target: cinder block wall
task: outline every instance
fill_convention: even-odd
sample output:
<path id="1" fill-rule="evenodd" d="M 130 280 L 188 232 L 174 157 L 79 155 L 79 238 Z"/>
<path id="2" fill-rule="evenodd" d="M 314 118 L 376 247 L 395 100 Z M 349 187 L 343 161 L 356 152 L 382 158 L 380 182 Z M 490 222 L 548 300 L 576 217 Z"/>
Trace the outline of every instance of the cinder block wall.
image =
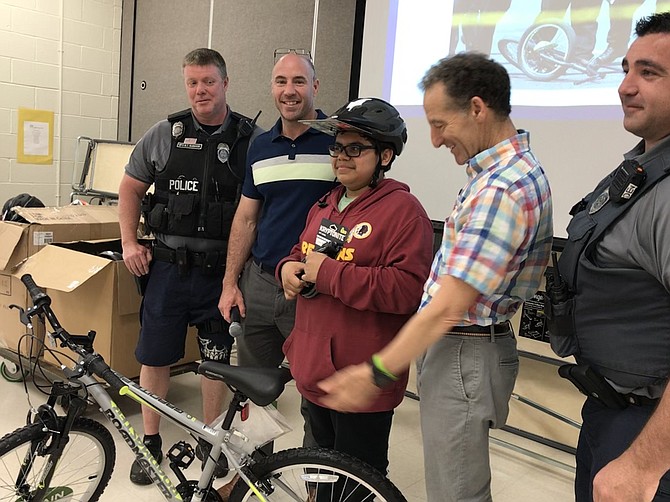
<path id="1" fill-rule="evenodd" d="M 27 192 L 37 196 L 47 205 L 59 206 L 69 203 L 77 136 L 87 136 L 92 138 L 117 139 L 118 101 L 122 0 L 0 0 L 0 204 L 18 193 Z M 54 159 L 51 165 L 17 164 L 17 133 L 19 108 L 54 111 Z"/>

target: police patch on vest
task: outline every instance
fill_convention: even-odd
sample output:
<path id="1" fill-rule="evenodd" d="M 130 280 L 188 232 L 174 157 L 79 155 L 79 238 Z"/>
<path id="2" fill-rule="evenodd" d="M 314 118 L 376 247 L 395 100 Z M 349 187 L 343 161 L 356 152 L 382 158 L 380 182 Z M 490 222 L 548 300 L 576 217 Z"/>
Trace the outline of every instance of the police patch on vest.
<path id="1" fill-rule="evenodd" d="M 609 192 L 609 188 L 607 188 L 597 197 L 589 209 L 589 214 L 591 215 L 597 212 L 609 201 L 610 197 Z"/>
<path id="2" fill-rule="evenodd" d="M 198 192 L 199 188 L 199 181 L 196 179 L 190 179 L 192 180 L 185 179 L 182 175 L 178 178 L 169 180 L 169 190 L 173 192 Z"/>

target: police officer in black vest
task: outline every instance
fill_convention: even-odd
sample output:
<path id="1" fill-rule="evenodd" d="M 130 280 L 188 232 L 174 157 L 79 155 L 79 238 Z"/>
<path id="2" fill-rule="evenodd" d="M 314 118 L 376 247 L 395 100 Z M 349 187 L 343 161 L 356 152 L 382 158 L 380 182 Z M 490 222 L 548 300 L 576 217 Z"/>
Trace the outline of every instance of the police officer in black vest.
<path id="1" fill-rule="evenodd" d="M 582 410 L 583 423 L 578 444 L 575 492 L 577 501 L 631 501 L 670 500 L 670 391 L 667 386 L 670 369 L 670 176 L 670 73 L 670 11 L 639 20 L 635 29 L 637 37 L 623 60 L 624 77 L 619 89 L 624 115 L 623 128 L 642 139 L 637 146 L 624 155 L 624 161 L 571 211 L 573 218 L 568 227 L 569 239 L 558 263 L 560 275 L 548 275 L 549 300 L 547 304 L 552 347 L 561 356 L 574 355 L 578 364 L 564 366 L 559 371 L 588 396 Z"/>
<path id="2" fill-rule="evenodd" d="M 184 356 L 185 338 L 189 324 L 197 326 L 201 359 L 229 362 L 233 340 L 228 333 L 228 326 L 217 307 L 221 291 L 230 226 L 238 201 L 245 170 L 246 153 L 250 140 L 260 132 L 252 120 L 230 110 L 225 97 L 229 82 L 224 58 L 216 51 L 200 47 L 186 55 L 182 65 L 184 81 L 191 108 L 171 115 L 151 128 L 140 140 L 132 153 L 119 189 L 119 209 L 124 261 L 131 273 L 140 278 L 144 286 L 141 314 L 141 332 L 135 354 L 141 365 L 140 384 L 158 396 L 165 397 L 168 390 L 171 366 Z M 202 378 L 203 419 L 210 424 L 220 413 L 226 390 L 224 383 Z M 144 441 L 158 462 L 162 460 L 162 443 L 159 433 L 160 416 L 143 406 Z M 138 242 L 137 232 L 140 214 L 155 237 L 153 246 L 147 247 Z M 150 484 L 151 480 L 137 461 L 132 464 L 130 478 L 135 484 Z M 196 452 L 202 460 L 208 450 L 206 446 L 199 446 Z M 153 184 L 153 194 L 146 193 Z"/>

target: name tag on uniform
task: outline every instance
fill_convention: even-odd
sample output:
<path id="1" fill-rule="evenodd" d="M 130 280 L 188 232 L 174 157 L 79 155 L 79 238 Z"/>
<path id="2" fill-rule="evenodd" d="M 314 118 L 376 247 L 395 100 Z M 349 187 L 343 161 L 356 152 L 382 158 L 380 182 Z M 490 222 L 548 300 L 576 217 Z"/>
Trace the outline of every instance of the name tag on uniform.
<path id="1" fill-rule="evenodd" d="M 203 148 L 203 144 L 197 143 L 197 139 L 195 138 L 185 138 L 183 142 L 178 142 L 177 144 L 177 148 L 190 149 L 200 150 Z"/>

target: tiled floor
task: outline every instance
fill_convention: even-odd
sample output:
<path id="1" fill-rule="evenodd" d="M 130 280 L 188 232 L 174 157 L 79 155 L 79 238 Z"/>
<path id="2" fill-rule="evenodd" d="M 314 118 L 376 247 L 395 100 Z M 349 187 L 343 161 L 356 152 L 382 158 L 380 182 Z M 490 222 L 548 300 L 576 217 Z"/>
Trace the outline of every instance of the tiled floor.
<path id="1" fill-rule="evenodd" d="M 495 502 L 515 502 L 524 501 L 563 502 L 573 500 L 572 489 L 573 474 L 565 469 L 516 451 L 492 441 L 490 450 L 493 470 L 492 492 Z M 396 412 L 391 436 L 390 459 L 390 477 L 410 502 L 425 501 L 422 449 L 418 420 L 418 402 L 406 398 Z M 146 501 L 159 501 L 164 499 L 154 487 L 136 487 L 127 478 L 133 455 L 116 433 L 117 464 L 109 486 L 102 497 L 103 501 L 137 500 Z M 0 393 L 3 403 L 0 419 L 0 435 L 10 431 L 24 424 L 28 405 L 22 385 L 0 379 Z M 174 377 L 168 398 L 179 407 L 200 416 L 199 377 L 192 373 L 185 373 Z M 294 431 L 279 439 L 276 444 L 278 449 L 299 446 L 301 439 L 300 417 L 298 408 L 299 396 L 291 381 L 279 401 L 279 409 L 295 427 Z M 526 448 L 564 464 L 574 465 L 574 459 L 571 455 L 538 444 L 501 431 L 493 431 L 492 436 L 522 448 Z M 141 429 L 141 417 L 138 405 L 129 399 L 122 399 L 119 403 L 132 424 Z M 166 423 L 162 430 L 164 444 L 171 445 L 177 440 L 190 438 L 180 435 L 180 430 Z M 31 391 L 34 407 L 40 404 L 45 400 L 35 392 Z M 102 418 L 99 413 L 92 411 L 88 414 L 93 418 Z M 190 477 L 196 479 L 195 470 Z"/>

